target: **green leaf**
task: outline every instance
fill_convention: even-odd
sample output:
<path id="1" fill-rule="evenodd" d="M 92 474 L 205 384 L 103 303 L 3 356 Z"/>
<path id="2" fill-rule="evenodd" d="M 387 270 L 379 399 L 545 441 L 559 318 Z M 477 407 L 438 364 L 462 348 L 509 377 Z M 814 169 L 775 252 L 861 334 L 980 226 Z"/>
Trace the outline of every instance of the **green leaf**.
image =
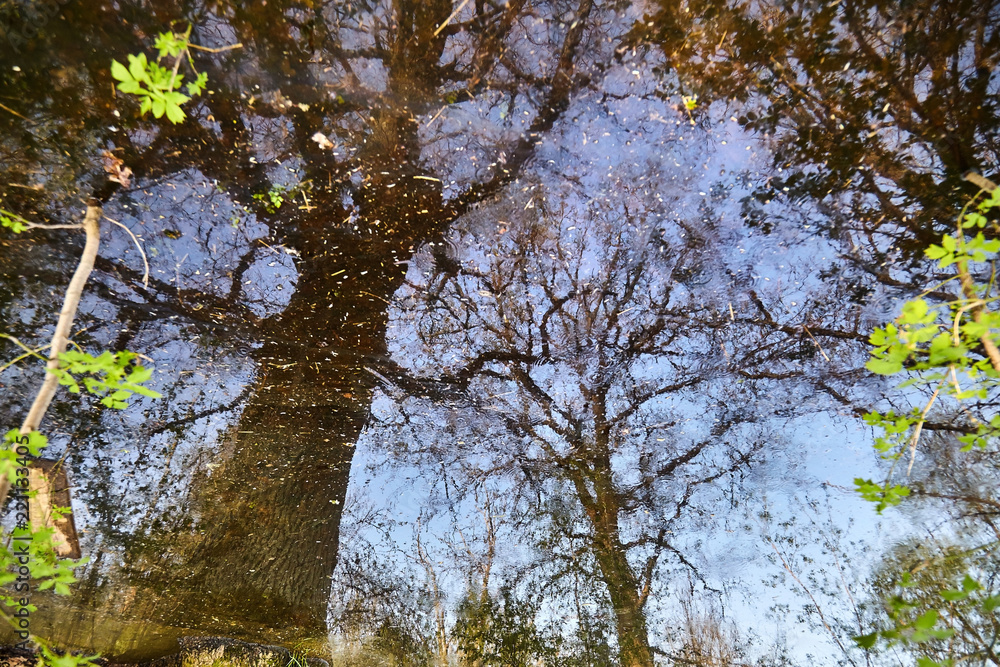
<path id="1" fill-rule="evenodd" d="M 966 219 L 963 223 L 963 228 L 969 228 L 975 226 L 980 228 L 984 227 L 987 221 L 984 215 L 974 212 L 966 215 Z"/>
<path id="2" fill-rule="evenodd" d="M 140 53 L 138 56 L 132 55 L 128 55 L 129 65 L 128 69 L 133 79 L 137 81 L 142 81 L 149 82 L 149 78 L 146 71 L 147 69 L 147 60 L 144 53 Z"/>
<path id="3" fill-rule="evenodd" d="M 853 641 L 860 647 L 867 650 L 874 647 L 878 638 L 878 633 L 874 632 L 866 635 L 852 637 Z"/>
<path id="4" fill-rule="evenodd" d="M 902 369 L 902 363 L 898 362 L 872 358 L 866 364 L 866 368 L 871 372 L 882 375 L 891 375 L 900 372 Z"/>
<path id="5" fill-rule="evenodd" d="M 121 82 L 118 86 L 118 90 L 124 93 L 133 94 L 143 94 L 144 91 L 141 84 L 131 79 Z"/>
<path id="6" fill-rule="evenodd" d="M 938 612 L 932 609 L 925 612 L 913 621 L 913 627 L 919 630 L 929 630 L 938 622 Z"/>
<path id="7" fill-rule="evenodd" d="M 907 302 L 904 304 L 900 318 L 900 323 L 919 324 L 924 324 L 934 320 L 936 316 L 932 315 L 930 319 L 926 318 L 929 309 L 926 301 L 918 298 Z"/>
<path id="8" fill-rule="evenodd" d="M 158 51 L 161 58 L 169 55 L 173 57 L 179 56 L 181 52 L 188 48 L 188 42 L 184 35 L 180 35 L 170 32 L 160 34 L 154 44 Z"/>
<path id="9" fill-rule="evenodd" d="M 165 100 L 161 98 L 158 99 L 154 99 L 152 103 L 152 110 L 154 117 L 159 118 L 163 116 L 165 112 L 166 104 Z"/>
<path id="10" fill-rule="evenodd" d="M 942 244 L 943 248 L 949 252 L 954 253 L 956 249 L 957 245 L 956 240 L 953 236 L 949 235 L 942 236 Z"/>
<path id="11" fill-rule="evenodd" d="M 939 259 L 943 257 L 949 253 L 943 248 L 939 246 L 935 245 L 930 245 L 925 251 L 926 256 L 931 259 Z"/>
<path id="12" fill-rule="evenodd" d="M 127 381 L 131 383 L 140 383 L 148 381 L 152 376 L 152 370 L 146 368 L 142 366 L 136 366 L 127 376 Z"/>
<path id="13" fill-rule="evenodd" d="M 162 394 L 156 391 L 140 386 L 131 386 L 130 389 L 134 392 L 139 394 L 145 396 L 152 398 L 161 398 Z"/>
<path id="14" fill-rule="evenodd" d="M 190 100 L 190 98 L 182 93 L 174 91 L 164 93 L 164 98 L 168 103 L 172 103 L 178 106 Z"/>
<path id="15" fill-rule="evenodd" d="M 198 75 L 198 76 L 194 82 L 187 84 L 188 93 L 192 96 L 196 96 L 201 94 L 207 85 L 207 74 L 203 72 Z"/>
<path id="16" fill-rule="evenodd" d="M 126 67 L 116 60 L 112 60 L 111 71 L 112 76 L 119 81 L 126 82 L 134 81 L 134 78 Z"/>
<path id="17" fill-rule="evenodd" d="M 185 114 L 176 103 L 169 101 L 165 102 L 165 109 L 168 120 L 175 124 L 178 124 L 184 121 Z M 186 98 L 186 96 L 181 96 Z"/>

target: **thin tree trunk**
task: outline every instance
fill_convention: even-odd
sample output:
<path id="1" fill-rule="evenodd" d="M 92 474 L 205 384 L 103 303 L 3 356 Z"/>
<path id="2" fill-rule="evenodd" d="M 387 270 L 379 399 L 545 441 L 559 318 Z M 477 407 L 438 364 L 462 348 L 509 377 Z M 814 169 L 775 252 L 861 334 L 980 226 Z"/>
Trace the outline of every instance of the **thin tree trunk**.
<path id="1" fill-rule="evenodd" d="M 59 367 L 59 355 L 65 352 L 83 289 L 93 268 L 98 251 L 100 238 L 99 221 L 102 214 L 102 207 L 98 205 L 88 205 L 82 227 L 86 235 L 86 243 L 77 268 L 69 284 L 57 324 L 51 341 L 46 376 L 32 405 L 20 429 L 20 434 L 25 435 L 37 430 L 58 388 L 58 377 L 49 371 Z M 9 493 L 10 483 L 5 475 L 0 480 L 0 508 L 4 504 Z"/>

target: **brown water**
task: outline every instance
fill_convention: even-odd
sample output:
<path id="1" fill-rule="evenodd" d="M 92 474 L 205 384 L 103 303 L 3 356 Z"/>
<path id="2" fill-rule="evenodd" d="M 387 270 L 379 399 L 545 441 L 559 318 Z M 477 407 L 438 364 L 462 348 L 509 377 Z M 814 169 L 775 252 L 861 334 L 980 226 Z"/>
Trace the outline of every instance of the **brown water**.
<path id="1" fill-rule="evenodd" d="M 108 222 L 74 337 L 86 349 L 130 349 L 152 357 L 159 400 L 141 399 L 117 413 L 62 393 L 47 417 L 50 453 L 68 459 L 77 525 L 90 562 L 70 598 L 38 595 L 32 630 L 63 644 L 136 660 L 164 655 L 184 634 L 217 634 L 311 649 L 359 664 L 421 664 L 494 650 L 484 664 L 647 664 L 690 652 L 704 627 L 721 627 L 738 660 L 866 662 L 854 649 L 839 650 L 874 612 L 863 600 L 881 553 L 904 535 L 898 515 L 883 522 L 849 490 L 853 477 L 880 475 L 860 413 L 879 404 L 886 386 L 863 370 L 868 332 L 935 279 L 917 252 L 949 227 L 972 190 L 961 174 L 996 169 L 998 10 L 994 3 L 726 3 L 484 2 L 407 2 L 62 2 L 0 4 L 0 207 L 40 221 L 74 221 L 90 195 L 142 239 L 151 274 L 125 231 Z M 34 346 L 45 344 L 81 243 L 71 231 L 2 236 L 2 330 Z M 147 51 L 158 32 L 191 23 L 197 45 L 242 49 L 193 55 L 211 83 L 181 126 L 140 116 L 132 99 L 111 89 L 110 59 Z M 42 371 L 23 363 L 0 374 L 0 412 L 17 424 Z M 905 525 L 935 536 L 983 529 L 951 505 L 906 514 Z M 112 149 L 136 174 L 128 189 L 107 183 L 100 152 Z M 285 186 L 277 210 L 255 197 Z M 926 477 L 937 454 L 930 448 L 916 469 Z M 935 472 L 966 470 L 952 460 Z"/>

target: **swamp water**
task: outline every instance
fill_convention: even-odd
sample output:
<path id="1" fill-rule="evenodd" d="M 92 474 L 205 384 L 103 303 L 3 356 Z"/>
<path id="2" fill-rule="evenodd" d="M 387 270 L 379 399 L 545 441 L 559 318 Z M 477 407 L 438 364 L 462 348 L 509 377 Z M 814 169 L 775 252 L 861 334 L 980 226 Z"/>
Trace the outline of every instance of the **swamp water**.
<path id="1" fill-rule="evenodd" d="M 974 191 L 961 174 L 996 170 L 1000 9 L 992 2 L 600 2 L 287 2 L 156 2 L 53 0 L 0 3 L 0 208 L 51 224 L 76 222 L 89 195 L 138 237 L 143 254 L 122 227 L 103 221 L 100 254 L 74 326 L 74 341 L 90 351 L 128 349 L 149 356 L 159 400 L 137 398 L 122 412 L 61 392 L 43 424 L 51 458 L 65 459 L 85 565 L 70 597 L 37 593 L 31 630 L 57 644 L 142 661 L 175 652 L 179 636 L 216 635 L 282 645 L 347 664 L 823 664 L 880 662 L 850 641 L 877 623 L 887 574 L 922 563 L 938 542 L 971 543 L 992 530 L 997 504 L 994 448 L 965 458 L 955 451 L 963 415 L 936 412 L 913 469 L 914 503 L 880 517 L 853 492 L 854 477 L 885 477 L 861 413 L 911 398 L 865 370 L 868 334 L 941 277 L 920 251 L 949 229 Z M 0 237 L 1 330 L 35 349 L 47 343 L 83 241 L 79 231 L 34 231 Z M 194 44 L 224 52 L 191 51 L 210 83 L 179 125 L 141 115 L 135 98 L 114 90 L 110 61 L 152 49 L 157 33 L 189 26 Z M 41 365 L 24 362 L 0 374 L 0 415 L 18 424 L 42 376 Z M 135 172 L 127 188 L 108 183 L 102 151 L 109 151 Z M 978 566 L 989 583 L 997 573 L 988 554 Z M 21 352 L 5 339 L 4 360 Z"/>

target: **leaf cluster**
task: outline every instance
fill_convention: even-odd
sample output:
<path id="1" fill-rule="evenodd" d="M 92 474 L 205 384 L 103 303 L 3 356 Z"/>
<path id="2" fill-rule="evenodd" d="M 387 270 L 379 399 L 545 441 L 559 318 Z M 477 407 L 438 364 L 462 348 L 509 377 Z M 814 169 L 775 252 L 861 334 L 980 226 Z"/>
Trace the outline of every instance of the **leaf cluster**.
<path id="1" fill-rule="evenodd" d="M 258 193 L 253 195 L 253 199 L 263 202 L 265 207 L 269 213 L 273 213 L 284 204 L 286 195 L 290 197 L 294 195 L 295 189 L 290 190 L 285 186 L 277 184 L 272 186 L 267 193 Z"/>
<path id="2" fill-rule="evenodd" d="M 29 224 L 27 220 L 7 210 L 0 209 L 0 226 L 10 229 L 13 233 L 20 233 L 28 229 Z"/>
<path id="3" fill-rule="evenodd" d="M 60 364 L 57 368 L 47 370 L 57 376 L 61 385 L 66 386 L 71 393 L 79 393 L 81 381 L 88 392 L 101 398 L 101 403 L 107 407 L 115 409 L 123 409 L 128 406 L 128 401 L 134 393 L 153 398 L 158 398 L 162 395 L 141 385 L 152 377 L 152 371 L 139 364 L 134 363 L 138 356 L 136 353 L 125 351 L 114 353 L 107 351 L 96 357 L 80 350 L 70 350 L 59 355 Z"/>
<path id="4" fill-rule="evenodd" d="M 186 58 L 194 71 L 189 52 L 191 27 L 184 33 L 161 33 L 155 43 L 158 53 L 157 61 L 149 61 L 144 53 L 128 55 L 128 68 L 116 60 L 112 61 L 111 74 L 118 82 L 118 90 L 139 97 L 141 115 L 151 111 L 156 119 L 165 115 L 173 124 L 181 123 L 186 116 L 180 106 L 203 92 L 207 84 L 207 73 L 197 73 L 193 81 L 183 84 L 184 76 L 177 72 L 181 63 Z M 171 70 L 159 63 L 166 57 L 175 58 Z M 182 84 L 187 91 L 186 95 L 178 91 Z"/>
<path id="5" fill-rule="evenodd" d="M 897 592 L 885 600 L 885 609 L 891 624 L 888 628 L 852 638 L 860 647 L 869 650 L 874 648 L 881 642 L 888 648 L 895 646 L 910 646 L 928 644 L 937 640 L 949 640 L 956 634 L 955 626 L 967 625 L 968 617 L 975 613 L 989 618 L 1000 605 L 1000 596 L 990 595 L 986 589 L 967 572 L 962 574 L 961 582 L 950 588 L 940 588 L 929 597 L 924 589 L 929 583 L 914 581 L 910 571 L 905 571 L 897 583 Z M 917 658 L 918 667 L 946 667 L 954 664 L 951 659 L 934 660 L 924 655 Z"/>
<path id="6" fill-rule="evenodd" d="M 985 400 L 992 389 L 1000 385 L 1000 375 L 985 352 L 984 339 L 996 341 L 1000 325 L 1000 313 L 993 307 L 997 300 L 989 296 L 993 284 L 979 285 L 970 277 L 970 263 L 990 262 L 1000 248 L 1000 239 L 987 240 L 980 230 L 971 238 L 965 230 L 976 228 L 982 230 L 988 223 L 987 213 L 1000 204 L 999 188 L 977 205 L 975 211 L 961 216 L 955 233 L 943 235 L 941 245 L 931 245 L 926 251 L 927 257 L 938 260 L 941 268 L 955 265 L 955 276 L 947 281 L 958 280 L 962 286 L 962 297 L 931 306 L 922 296 L 906 302 L 897 320 L 874 330 L 869 339 L 872 346 L 866 368 L 874 373 L 887 376 L 907 372 L 911 376 L 897 387 L 937 385 L 931 401 L 923 410 L 916 408 L 905 414 L 869 412 L 864 421 L 882 432 L 873 445 L 883 458 L 896 461 L 907 448 L 914 449 L 927 412 L 940 391 L 959 402 L 972 399 Z M 892 485 L 889 478 L 880 487 L 869 480 L 858 479 L 855 486 L 863 498 L 875 503 L 878 512 L 897 504 L 909 493 L 905 486 Z M 986 447 L 990 440 L 1000 435 L 1000 414 L 971 419 L 973 431 L 959 436 L 963 451 Z"/>
<path id="7" fill-rule="evenodd" d="M 996 383 L 1000 376 L 979 349 L 982 336 L 1000 328 L 1000 313 L 982 309 L 978 321 L 971 315 L 972 305 L 980 299 L 959 299 L 932 309 L 924 299 L 918 298 L 906 303 L 896 321 L 874 330 L 869 339 L 872 346 L 871 357 L 866 366 L 871 372 L 882 375 L 892 375 L 904 371 L 931 371 L 911 378 L 901 384 L 899 388 L 919 384 L 928 384 L 944 379 L 953 367 L 974 380 L 984 379 L 974 389 L 955 396 L 961 400 L 976 397 L 985 397 L 986 389 Z"/>
<path id="8" fill-rule="evenodd" d="M 860 478 L 855 479 L 856 489 L 863 499 L 875 503 L 877 513 L 896 505 L 911 494 L 907 486 L 892 483 L 892 471 L 905 451 L 915 452 L 925 418 L 940 393 L 950 397 L 961 406 L 962 401 L 986 399 L 1000 383 L 1000 369 L 995 368 L 986 349 L 996 341 L 1000 325 L 1000 313 L 995 309 L 996 298 L 990 296 L 993 280 L 981 285 L 972 276 L 987 273 L 970 271 L 970 264 L 991 263 L 1000 248 L 1000 240 L 986 238 L 983 231 L 989 223 L 988 213 L 1000 204 L 1000 189 L 995 189 L 990 196 L 977 204 L 974 211 L 960 214 L 955 233 L 943 235 L 940 243 L 929 246 L 924 253 L 942 268 L 953 267 L 954 275 L 942 284 L 958 281 L 961 297 L 934 306 L 922 297 L 908 301 L 895 321 L 877 329 L 870 335 L 871 357 L 865 366 L 873 373 L 889 376 L 906 372 L 910 376 L 898 387 L 923 386 L 935 388 L 926 406 L 903 413 L 870 411 L 863 418 L 876 429 L 875 451 L 894 464 L 883 484 Z M 948 640 L 974 616 L 991 617 L 1000 605 L 1000 596 L 990 596 L 967 570 L 956 573 L 951 586 L 924 577 L 914 582 L 909 571 L 903 572 L 896 593 L 883 598 L 891 627 L 853 638 L 859 646 L 867 650 L 877 645 L 919 647 L 918 667 L 942 667 L 953 664 L 951 649 L 922 647 L 933 642 Z M 972 430 L 958 437 L 963 451 L 986 447 L 1000 436 L 1000 415 L 973 415 L 966 410 Z M 975 651 L 983 650 L 977 637 L 971 642 Z M 927 656 L 928 652 L 939 656 L 939 661 Z M 996 276 L 991 265 L 987 274 Z"/>

